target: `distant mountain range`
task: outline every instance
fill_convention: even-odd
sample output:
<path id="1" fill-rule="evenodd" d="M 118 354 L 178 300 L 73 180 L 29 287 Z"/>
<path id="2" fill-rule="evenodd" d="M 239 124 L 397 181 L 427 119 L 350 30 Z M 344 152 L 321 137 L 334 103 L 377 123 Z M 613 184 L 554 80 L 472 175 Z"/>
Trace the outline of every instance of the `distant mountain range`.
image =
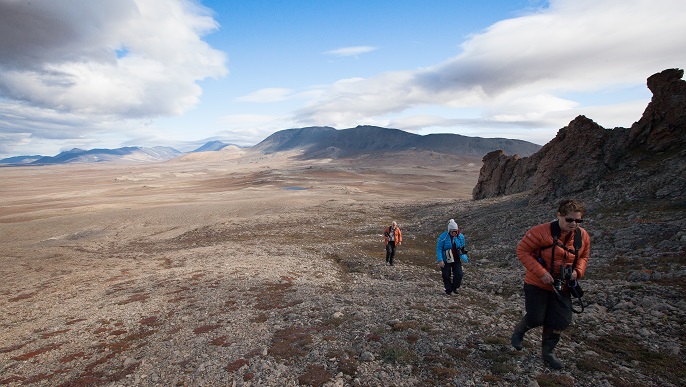
<path id="1" fill-rule="evenodd" d="M 199 152 L 214 151 L 218 151 L 230 145 L 231 144 L 227 144 L 220 141 L 211 141 L 206 143 L 202 146 L 192 151 L 191 153 Z"/>
<path id="2" fill-rule="evenodd" d="M 99 149 L 85 150 L 77 148 L 68 151 L 62 152 L 55 156 L 20 156 L 0 160 L 0 164 L 13 165 L 44 165 L 74 163 L 87 163 L 117 161 L 144 162 L 168 160 L 182 155 L 183 153 L 173 148 L 160 146 L 155 147 L 126 147 L 114 149 Z"/>
<path id="3" fill-rule="evenodd" d="M 432 151 L 442 153 L 482 157 L 493 150 L 502 150 L 508 154 L 517 154 L 523 157 L 528 156 L 538 151 L 542 146 L 525 141 L 500 138 L 490 138 L 471 137 L 454 134 L 440 134 L 418 135 L 399 130 L 372 126 L 359 126 L 355 128 L 337 130 L 330 127 L 311 127 L 282 130 L 271 135 L 251 149 L 266 153 L 272 153 L 291 150 L 302 150 L 301 158 L 307 159 L 326 158 L 343 158 L 372 153 L 385 153 L 416 150 Z M 18 156 L 0 160 L 0 165 L 44 165 L 74 163 L 86 163 L 116 161 L 141 162 L 165 161 L 185 154 L 171 147 L 156 146 L 158 147 L 126 147 L 114 149 L 98 149 L 86 150 L 75 148 L 69 151 L 62 152 L 55 156 Z M 219 141 L 211 141 L 188 153 L 218 151 L 230 145 Z"/>

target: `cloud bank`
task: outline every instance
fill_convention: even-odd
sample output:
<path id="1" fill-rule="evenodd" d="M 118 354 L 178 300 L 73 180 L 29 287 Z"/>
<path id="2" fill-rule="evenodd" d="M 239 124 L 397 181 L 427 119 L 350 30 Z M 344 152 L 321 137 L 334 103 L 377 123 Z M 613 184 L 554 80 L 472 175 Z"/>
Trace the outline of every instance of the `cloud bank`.
<path id="1" fill-rule="evenodd" d="M 326 89 L 320 97 L 296 112 L 294 119 L 302 125 L 325 125 L 337 127 L 348 127 L 371 122 L 411 130 L 430 125 L 441 127 L 473 128 L 494 127 L 504 124 L 526 128 L 560 128 L 576 116 L 583 101 L 566 96 L 572 94 L 581 95 L 645 84 L 646 77 L 667 68 L 683 67 L 686 62 L 686 10 L 686 2 L 675 0 L 556 0 L 536 12 L 496 23 L 485 30 L 469 37 L 461 46 L 461 53 L 457 56 L 428 68 L 388 73 L 372 77 L 340 80 Z M 411 111 L 432 105 L 456 110 L 468 108 L 481 110 L 480 116 L 467 120 L 448 116 L 412 115 Z M 636 107 L 635 102 L 622 106 L 608 106 L 608 120 L 619 110 Z"/>
<path id="2" fill-rule="evenodd" d="M 201 90 L 196 82 L 205 78 L 222 77 L 227 74 L 225 54 L 209 46 L 201 37 L 219 28 L 208 10 L 191 1 L 139 0 L 100 0 L 96 2 L 71 0 L 61 0 L 58 4 L 50 0 L 14 1 L 0 1 L 0 122 L 4 136 L 15 138 L 75 138 L 97 131 L 93 126 L 106 127 L 117 120 L 144 119 L 181 114 L 198 103 Z M 20 121 L 21 127 L 13 126 Z"/>
<path id="3" fill-rule="evenodd" d="M 520 138 L 543 144 L 578 114 L 586 115 L 605 127 L 628 126 L 640 117 L 650 95 L 645 86 L 646 77 L 668 68 L 683 68 L 686 63 L 686 3 L 682 0 L 550 0 L 545 6 L 502 21 L 465 38 L 455 36 L 455 42 L 462 42 L 458 55 L 431 66 L 379 73 L 375 76 L 340 79 L 324 85 L 259 85 L 254 92 L 226 101 L 225 117 L 213 120 L 221 127 L 213 135 L 254 144 L 278 129 L 312 125 L 345 128 L 360 125 L 377 125 L 419 132 L 450 132 L 476 136 Z M 155 120 L 181 115 L 197 105 L 202 92 L 199 81 L 227 76 L 227 56 L 202 39 L 220 28 L 210 11 L 195 0 L 102 0 L 96 1 L 54 0 L 0 0 L 0 155 L 29 154 L 40 148 L 69 147 L 108 142 L 138 146 L 135 142 L 169 140 L 168 128 L 155 126 Z M 365 54 L 379 50 L 374 45 L 346 46 L 322 53 L 327 56 L 360 58 L 355 63 L 364 67 Z M 180 130 L 195 133 L 196 121 Z"/>
<path id="4" fill-rule="evenodd" d="M 375 51 L 378 49 L 376 47 L 368 46 L 353 46 L 351 47 L 345 47 L 332 50 L 325 52 L 325 54 L 342 57 L 355 56 Z"/>

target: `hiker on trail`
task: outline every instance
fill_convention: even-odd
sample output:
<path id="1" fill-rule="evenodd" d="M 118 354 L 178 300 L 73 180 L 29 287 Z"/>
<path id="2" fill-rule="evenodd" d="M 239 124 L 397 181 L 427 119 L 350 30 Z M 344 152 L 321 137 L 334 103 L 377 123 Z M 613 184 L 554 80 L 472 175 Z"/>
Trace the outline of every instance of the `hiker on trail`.
<path id="1" fill-rule="evenodd" d="M 384 229 L 384 236 L 386 255 L 386 264 L 392 266 L 394 265 L 394 260 L 396 249 L 396 247 L 401 245 L 402 241 L 402 234 L 400 229 L 398 226 L 396 221 L 393 221 L 392 224 Z"/>
<path id="2" fill-rule="evenodd" d="M 467 263 L 469 262 L 464 250 L 465 246 L 465 239 L 454 219 L 450 219 L 448 225 L 448 230 L 442 233 L 438 238 L 436 246 L 437 265 L 441 268 L 442 276 L 446 295 L 456 294 L 461 285 L 463 274 L 462 262 Z"/>
<path id="3" fill-rule="evenodd" d="M 554 369 L 562 369 L 563 363 L 552 353 L 560 339 L 561 332 L 571 324 L 573 314 L 571 297 L 568 285 L 583 277 L 590 254 L 590 239 L 588 233 L 580 227 L 586 209 L 583 204 L 573 200 L 564 200 L 559 205 L 556 221 L 535 226 L 526 232 L 519 244 L 516 251 L 518 257 L 526 269 L 524 289 L 526 314 L 516 326 L 511 338 L 511 344 L 517 350 L 521 350 L 525 333 L 532 328 L 543 326 L 542 335 L 542 357 L 545 363 Z"/>

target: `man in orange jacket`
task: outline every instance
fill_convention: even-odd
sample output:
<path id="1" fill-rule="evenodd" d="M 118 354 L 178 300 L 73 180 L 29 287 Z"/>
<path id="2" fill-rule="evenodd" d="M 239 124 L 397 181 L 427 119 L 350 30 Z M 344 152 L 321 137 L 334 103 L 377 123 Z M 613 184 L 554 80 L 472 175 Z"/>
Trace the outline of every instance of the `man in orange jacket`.
<path id="1" fill-rule="evenodd" d="M 560 203 L 555 221 L 538 225 L 528 230 L 518 245 L 516 253 L 526 270 L 524 288 L 526 314 L 515 328 L 511 338 L 511 345 L 521 351 L 524 334 L 531 328 L 543 326 L 542 339 L 542 358 L 552 369 L 561 369 L 564 364 L 552 353 L 560 338 L 561 332 L 569 326 L 572 320 L 572 302 L 567 283 L 583 277 L 590 254 L 590 238 L 587 232 L 580 227 L 586 209 L 584 205 L 574 200 L 565 200 Z M 577 252 L 574 246 L 576 230 L 580 228 L 581 245 Z"/>
<path id="2" fill-rule="evenodd" d="M 394 258 L 397 246 L 399 246 L 402 242 L 402 234 L 400 229 L 398 226 L 396 221 L 393 221 L 391 225 L 385 228 L 384 232 L 384 236 L 386 253 L 386 264 L 394 265 Z"/>

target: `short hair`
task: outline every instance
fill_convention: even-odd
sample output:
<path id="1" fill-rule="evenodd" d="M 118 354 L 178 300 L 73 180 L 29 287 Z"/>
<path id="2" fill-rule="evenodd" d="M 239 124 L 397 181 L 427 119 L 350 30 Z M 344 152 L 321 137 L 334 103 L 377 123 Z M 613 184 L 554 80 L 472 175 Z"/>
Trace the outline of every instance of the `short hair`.
<path id="1" fill-rule="evenodd" d="M 567 200 L 562 200 L 559 204 L 558 212 L 562 215 L 566 215 L 572 212 L 581 212 L 582 214 L 586 212 L 586 208 L 584 204 L 575 200 L 569 199 L 565 199 Z"/>

